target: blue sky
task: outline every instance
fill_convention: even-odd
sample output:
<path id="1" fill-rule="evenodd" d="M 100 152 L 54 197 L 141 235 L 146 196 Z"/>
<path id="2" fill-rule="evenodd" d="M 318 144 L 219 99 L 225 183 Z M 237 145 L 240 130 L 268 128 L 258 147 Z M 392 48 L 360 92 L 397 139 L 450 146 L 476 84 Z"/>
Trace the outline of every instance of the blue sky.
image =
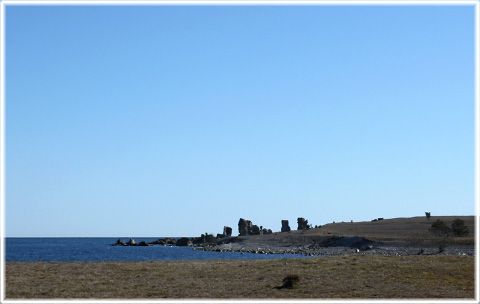
<path id="1" fill-rule="evenodd" d="M 283 218 L 296 227 L 296 217 L 305 217 L 314 225 L 342 221 L 419 216 L 429 211 L 434 215 L 474 215 L 474 6 L 68 6 L 6 6 L 6 236 L 196 236 L 202 233 L 221 233 L 225 224 L 236 229 L 240 216 L 278 232 Z"/>

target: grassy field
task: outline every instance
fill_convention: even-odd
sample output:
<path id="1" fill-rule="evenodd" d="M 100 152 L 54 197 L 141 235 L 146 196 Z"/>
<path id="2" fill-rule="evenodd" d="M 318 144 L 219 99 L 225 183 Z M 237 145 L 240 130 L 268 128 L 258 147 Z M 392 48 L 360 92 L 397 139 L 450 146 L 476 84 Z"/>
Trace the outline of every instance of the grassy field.
<path id="1" fill-rule="evenodd" d="M 7 299 L 20 298 L 202 298 L 228 298 L 232 299 L 247 298 L 454 298 L 474 298 L 474 257 L 462 256 L 414 256 L 398 257 L 351 255 L 338 257 L 322 257 L 299 259 L 264 260 L 180 261 L 122 262 L 8 262 L 6 266 L 6 289 Z M 299 285 L 292 289 L 276 289 L 287 275 L 299 275 Z"/>
<path id="2" fill-rule="evenodd" d="M 353 222 L 355 223 L 345 222 L 332 223 L 322 226 L 321 228 L 304 231 L 304 235 L 313 236 L 339 235 L 352 236 L 361 236 L 371 240 L 383 242 L 387 241 L 416 241 L 420 239 L 423 241 L 435 241 L 435 237 L 430 231 L 431 226 L 437 219 L 441 220 L 450 226 L 452 221 L 456 219 L 463 219 L 470 232 L 468 236 L 462 237 L 449 238 L 448 242 L 456 244 L 474 245 L 475 216 L 433 216 L 428 220 L 423 216 L 418 217 L 385 219 L 386 220 L 371 222 Z"/>

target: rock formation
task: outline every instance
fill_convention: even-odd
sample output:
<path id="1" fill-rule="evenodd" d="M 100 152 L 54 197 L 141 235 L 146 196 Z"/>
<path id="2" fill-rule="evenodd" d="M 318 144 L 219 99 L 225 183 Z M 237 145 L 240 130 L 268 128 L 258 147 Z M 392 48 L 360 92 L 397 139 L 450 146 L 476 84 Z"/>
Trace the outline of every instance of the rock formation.
<path id="1" fill-rule="evenodd" d="M 238 225 L 239 235 L 242 236 L 249 235 L 251 231 L 252 227 L 252 223 L 251 221 L 240 218 Z"/>
<path id="2" fill-rule="evenodd" d="M 249 234 L 254 235 L 260 235 L 261 233 L 261 232 L 260 228 L 256 225 L 252 225 L 251 227 L 251 231 L 250 229 Z"/>
<path id="3" fill-rule="evenodd" d="M 175 239 L 167 238 L 166 237 L 165 242 L 167 245 L 174 245 L 176 244 L 176 240 Z"/>
<path id="4" fill-rule="evenodd" d="M 282 220 L 282 223 L 281 232 L 289 232 L 291 230 L 289 225 L 289 221 L 287 220 Z"/>
<path id="5" fill-rule="evenodd" d="M 263 228 L 262 230 L 262 234 L 272 234 L 272 230 L 270 229 Z"/>
<path id="6" fill-rule="evenodd" d="M 116 243 L 111 245 L 114 246 L 127 246 L 127 244 L 125 242 L 124 243 L 122 239 L 118 239 Z"/>
<path id="7" fill-rule="evenodd" d="M 232 228 L 227 226 L 224 226 L 224 228 L 223 233 L 224 237 L 230 237 L 232 234 Z"/>
<path id="8" fill-rule="evenodd" d="M 136 246 L 137 245 L 134 239 L 130 239 L 127 243 L 128 246 Z"/>
<path id="9" fill-rule="evenodd" d="M 192 240 L 193 245 L 199 245 L 204 243 L 204 239 L 203 239 L 200 237 L 194 237 Z"/>
<path id="10" fill-rule="evenodd" d="M 155 241 L 150 243 L 150 244 L 154 245 L 158 244 L 159 245 L 166 245 L 166 243 L 164 239 L 159 239 Z"/>
<path id="11" fill-rule="evenodd" d="M 218 236 L 222 236 L 219 234 L 218 233 L 216 238 L 214 235 L 213 235 L 206 233 L 204 234 L 202 234 L 199 238 L 197 237 L 192 240 L 193 244 L 214 244 L 217 242 Z"/>
<path id="12" fill-rule="evenodd" d="M 189 238 L 183 237 L 179 239 L 178 239 L 176 243 L 176 246 L 191 246 L 193 245 L 191 240 Z"/>
<path id="13" fill-rule="evenodd" d="M 262 227 L 264 226 L 253 225 L 251 221 L 240 218 L 238 225 L 239 232 L 239 236 L 254 235 L 267 234 L 273 232 L 269 229 L 266 229 Z M 230 231 L 231 228 L 225 226 L 224 229 L 224 235 L 231 236 L 231 234 L 229 235 Z"/>
<path id="14" fill-rule="evenodd" d="M 205 243 L 210 243 L 208 244 L 216 243 L 216 237 L 212 235 L 207 233 L 205 236 Z"/>
<path id="15" fill-rule="evenodd" d="M 309 228 L 308 225 L 308 220 L 303 219 L 305 218 L 300 218 L 300 216 L 297 220 L 298 226 L 297 230 L 304 230 Z"/>

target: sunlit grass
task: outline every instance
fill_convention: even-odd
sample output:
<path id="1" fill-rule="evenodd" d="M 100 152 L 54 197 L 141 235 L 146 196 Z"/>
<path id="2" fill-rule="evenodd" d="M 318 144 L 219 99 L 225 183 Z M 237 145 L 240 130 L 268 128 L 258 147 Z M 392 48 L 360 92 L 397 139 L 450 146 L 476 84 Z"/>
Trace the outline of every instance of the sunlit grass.
<path id="1" fill-rule="evenodd" d="M 322 257 L 303 259 L 257 260 L 241 261 L 166 261 L 144 262 L 88 262 L 36 263 L 7 262 L 6 284 L 7 298 L 234 298 L 408 298 L 474 298 L 474 258 L 466 256 L 409 256 L 405 257 L 352 255 L 337 257 Z M 299 283 L 292 289 L 276 289 L 285 277 L 292 274 L 299 276 Z"/>

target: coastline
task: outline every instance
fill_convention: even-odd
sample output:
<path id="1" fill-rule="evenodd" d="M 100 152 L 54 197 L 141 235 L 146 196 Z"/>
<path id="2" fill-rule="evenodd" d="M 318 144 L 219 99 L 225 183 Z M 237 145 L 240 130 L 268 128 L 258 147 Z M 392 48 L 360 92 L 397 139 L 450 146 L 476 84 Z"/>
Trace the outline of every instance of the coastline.
<path id="1" fill-rule="evenodd" d="M 407 299 L 415 298 L 428 299 L 438 298 L 459 299 L 473 299 L 475 295 L 475 248 L 473 235 L 445 238 L 434 235 L 428 230 L 432 222 L 424 218 L 410 218 L 388 219 L 377 222 L 341 223 L 324 225 L 320 228 L 266 234 L 216 238 L 214 243 L 206 243 L 189 248 L 196 250 L 230 252 L 254 252 L 260 257 L 272 253 L 288 253 L 301 254 L 300 258 L 216 260 L 185 260 L 97 262 L 6 262 L 6 299 L 134 299 L 147 298 L 198 299 L 264 299 L 301 298 L 370 299 L 380 298 Z M 283 288 L 282 281 L 288 276 L 299 278 L 296 288 Z M 140 252 L 155 252 L 155 247 L 128 247 L 119 251 Z M 473 217 L 464 217 L 473 232 Z M 102 244 L 106 251 L 118 251 L 106 244 Z M 457 217 L 443 217 L 444 221 Z"/>
<path id="2" fill-rule="evenodd" d="M 193 250 L 198 250 L 224 252 L 239 252 L 261 254 L 298 254 L 308 256 L 332 256 L 357 255 L 401 256 L 424 255 L 436 255 L 471 256 L 475 256 L 475 249 L 470 246 L 451 246 L 446 248 L 444 252 L 439 253 L 438 248 L 432 245 L 420 247 L 418 246 L 411 246 L 407 244 L 397 245 L 372 245 L 372 248 L 366 249 L 360 249 L 352 247 L 341 246 L 331 247 L 315 247 L 314 245 L 286 246 L 279 247 L 275 246 L 260 246 L 244 244 L 222 244 L 220 245 L 206 245 L 203 247 L 197 247 Z"/>

